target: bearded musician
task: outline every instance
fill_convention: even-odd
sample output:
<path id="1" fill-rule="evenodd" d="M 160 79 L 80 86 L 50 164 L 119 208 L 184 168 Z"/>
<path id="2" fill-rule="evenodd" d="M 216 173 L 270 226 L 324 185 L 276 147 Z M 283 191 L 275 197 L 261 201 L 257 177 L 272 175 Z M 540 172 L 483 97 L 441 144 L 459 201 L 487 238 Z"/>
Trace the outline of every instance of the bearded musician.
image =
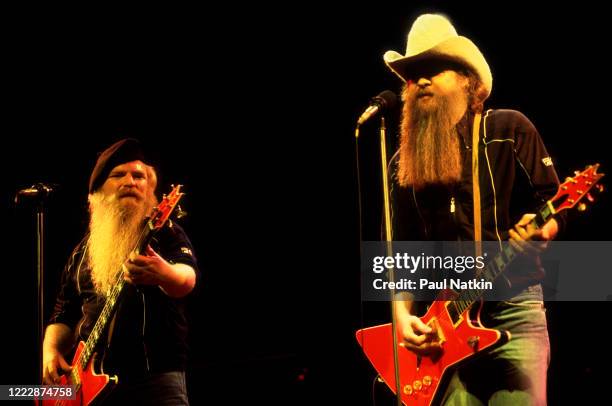
<path id="1" fill-rule="evenodd" d="M 188 404 L 185 380 L 187 321 L 185 311 L 185 299 L 194 289 L 199 272 L 191 243 L 182 228 L 174 222 L 169 222 L 155 234 L 152 241 L 140 255 L 131 255 L 145 224 L 144 220 L 158 203 L 156 196 L 157 176 L 155 168 L 148 164 L 141 144 L 136 139 L 121 139 L 101 153 L 90 176 L 88 197 L 90 218 L 87 233 L 74 250 L 65 267 L 53 312 L 45 332 L 43 347 L 43 381 L 47 384 L 59 383 L 60 375 L 71 370 L 67 360 L 77 342 L 86 341 L 104 306 L 107 294 L 117 281 L 119 270 L 124 266 L 125 291 L 104 339 L 100 341 L 102 348 L 97 350 L 102 354 L 96 367 L 104 369 L 104 373 L 118 375 L 118 384 L 106 399 L 104 404 Z"/>

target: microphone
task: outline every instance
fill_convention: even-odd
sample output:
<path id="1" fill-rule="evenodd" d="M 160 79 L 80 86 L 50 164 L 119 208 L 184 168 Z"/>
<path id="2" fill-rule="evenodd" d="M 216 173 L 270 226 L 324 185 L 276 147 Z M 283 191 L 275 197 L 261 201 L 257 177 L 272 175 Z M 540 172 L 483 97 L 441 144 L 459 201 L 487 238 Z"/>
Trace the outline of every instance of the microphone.
<path id="1" fill-rule="evenodd" d="M 15 197 L 15 203 L 18 203 L 21 199 L 26 198 L 39 198 L 43 199 L 49 196 L 49 194 L 59 185 L 53 184 L 45 184 L 40 182 L 31 186 L 32 187 L 22 189 L 18 191 Z"/>
<path id="2" fill-rule="evenodd" d="M 362 113 L 357 122 L 357 126 L 361 125 L 374 116 L 378 113 L 385 110 L 392 109 L 396 106 L 398 102 L 398 98 L 396 94 L 389 90 L 384 90 L 378 95 L 371 99 L 369 107 Z"/>

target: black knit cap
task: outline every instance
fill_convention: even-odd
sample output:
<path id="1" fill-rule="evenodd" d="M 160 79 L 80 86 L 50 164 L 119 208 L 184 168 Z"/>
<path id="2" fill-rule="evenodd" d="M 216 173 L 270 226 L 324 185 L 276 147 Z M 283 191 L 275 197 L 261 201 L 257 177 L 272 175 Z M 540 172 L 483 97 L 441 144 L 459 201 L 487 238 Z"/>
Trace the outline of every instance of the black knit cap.
<path id="1" fill-rule="evenodd" d="M 115 143 L 105 150 L 100 154 L 90 177 L 89 186 L 89 194 L 93 193 L 103 185 L 112 169 L 117 166 L 127 162 L 138 160 L 146 163 L 144 151 L 141 144 L 138 140 L 131 138 L 126 138 Z"/>

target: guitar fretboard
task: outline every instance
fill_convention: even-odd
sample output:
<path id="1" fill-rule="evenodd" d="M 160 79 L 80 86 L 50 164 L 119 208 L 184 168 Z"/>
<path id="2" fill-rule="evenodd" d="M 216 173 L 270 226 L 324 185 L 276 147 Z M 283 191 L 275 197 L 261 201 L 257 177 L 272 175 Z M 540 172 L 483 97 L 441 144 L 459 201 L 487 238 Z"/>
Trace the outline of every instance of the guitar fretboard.
<path id="1" fill-rule="evenodd" d="M 503 244 L 500 252 L 480 271 L 478 276 L 488 282 L 493 282 L 497 279 L 519 254 L 516 251 L 510 244 Z M 450 302 L 447 308 L 454 323 L 459 321 L 463 313 L 482 297 L 485 292 L 485 289 L 467 289 L 459 292 L 458 296 Z M 541 228 L 544 224 L 554 216 L 554 210 L 548 203 L 539 209 L 534 219 L 529 223 L 537 229 Z"/>
<path id="2" fill-rule="evenodd" d="M 81 353 L 78 361 L 82 369 L 85 369 L 100 339 L 103 335 L 108 322 L 112 317 L 126 285 L 124 278 L 126 268 L 124 263 L 117 275 L 117 280 L 106 297 L 105 304 L 89 336 Z M 154 226 L 148 220 L 138 240 L 137 247 L 133 252 L 137 256 L 149 243 L 153 235 Z"/>

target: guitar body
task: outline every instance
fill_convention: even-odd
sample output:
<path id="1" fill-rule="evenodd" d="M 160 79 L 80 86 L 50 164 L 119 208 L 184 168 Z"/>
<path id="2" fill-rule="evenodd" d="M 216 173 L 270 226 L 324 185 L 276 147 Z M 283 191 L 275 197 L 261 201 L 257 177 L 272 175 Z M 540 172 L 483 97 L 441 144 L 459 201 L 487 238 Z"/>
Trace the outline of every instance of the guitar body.
<path id="1" fill-rule="evenodd" d="M 446 306 L 452 305 L 453 301 L 434 301 L 428 311 L 421 319 L 424 323 L 437 330 L 437 340 L 441 346 L 441 352 L 432 357 L 428 356 L 419 357 L 411 351 L 399 345 L 402 341 L 400 332 L 398 331 L 398 357 L 400 369 L 400 389 L 402 402 L 406 405 L 424 406 L 434 404 L 440 401 L 447 383 L 456 367 L 480 353 L 502 345 L 510 339 L 510 332 L 486 328 L 480 323 L 480 307 L 475 318 L 470 320 L 470 310 L 466 309 L 454 326 Z M 392 391 L 396 394 L 392 331 L 391 323 L 358 330 L 356 336 L 366 355 L 376 370 Z"/>
<path id="2" fill-rule="evenodd" d="M 81 341 L 78 346 L 73 359 L 73 371 L 77 371 L 80 381 L 80 385 L 76 385 L 73 381 L 70 373 L 61 377 L 60 386 L 71 385 L 75 385 L 76 398 L 73 400 L 45 400 L 38 402 L 44 406 L 53 406 L 57 405 L 74 406 L 84 406 L 94 404 L 98 401 L 103 399 L 114 387 L 119 379 L 115 376 L 110 376 L 106 374 L 99 374 L 94 371 L 95 354 L 91 358 L 87 365 L 84 369 L 81 368 L 78 361 L 85 346 L 85 342 Z"/>

